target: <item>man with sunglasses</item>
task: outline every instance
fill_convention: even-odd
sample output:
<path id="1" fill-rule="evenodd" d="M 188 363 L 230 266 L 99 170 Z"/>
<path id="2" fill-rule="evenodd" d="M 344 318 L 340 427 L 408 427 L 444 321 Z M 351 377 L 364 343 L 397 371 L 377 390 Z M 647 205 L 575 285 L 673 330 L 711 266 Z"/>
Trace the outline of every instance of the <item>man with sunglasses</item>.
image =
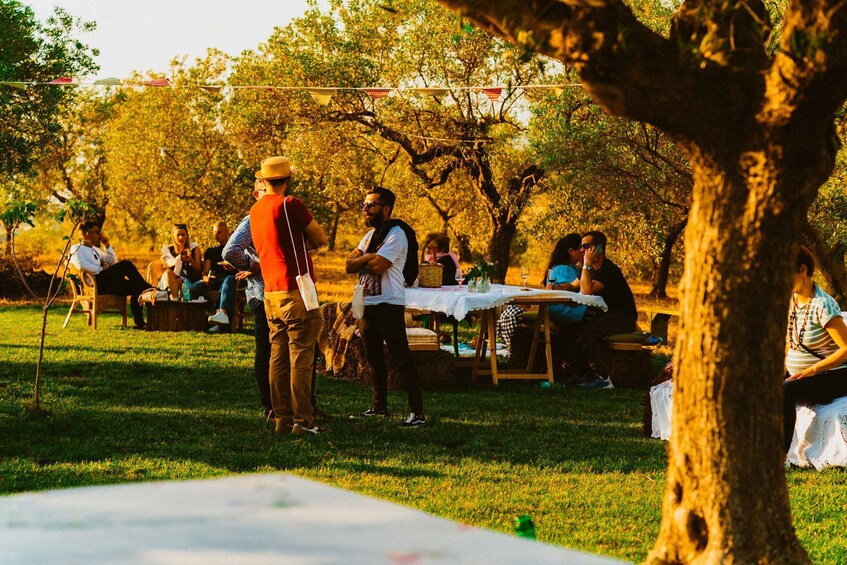
<path id="1" fill-rule="evenodd" d="M 366 359 L 370 369 L 373 394 L 372 407 L 361 414 L 365 417 L 388 416 L 387 396 L 388 386 L 388 373 L 383 351 L 383 342 L 387 345 L 390 355 L 407 384 L 410 415 L 402 425 L 406 427 L 418 427 L 425 424 L 419 374 L 410 353 L 405 328 L 405 287 L 411 275 L 406 268 L 407 259 L 417 265 L 417 240 L 413 230 L 402 221 L 390 219 L 396 199 L 394 192 L 382 187 L 374 187 L 367 193 L 362 209 L 366 226 L 372 228 L 347 259 L 346 272 L 350 274 L 358 273 L 364 289 L 365 310 L 359 325 Z"/>
<path id="2" fill-rule="evenodd" d="M 597 295 L 603 298 L 609 308 L 606 312 L 590 309 L 580 333 L 579 342 L 587 360 L 590 371 L 588 381 L 582 384 L 581 388 L 613 388 L 609 376 L 611 369 L 606 351 L 605 338 L 611 335 L 633 332 L 637 329 L 637 312 L 633 294 L 620 268 L 605 255 L 607 241 L 606 236 L 598 231 L 590 231 L 584 234 L 580 248 L 583 254 L 583 264 L 581 276 L 572 283 L 583 294 Z"/>

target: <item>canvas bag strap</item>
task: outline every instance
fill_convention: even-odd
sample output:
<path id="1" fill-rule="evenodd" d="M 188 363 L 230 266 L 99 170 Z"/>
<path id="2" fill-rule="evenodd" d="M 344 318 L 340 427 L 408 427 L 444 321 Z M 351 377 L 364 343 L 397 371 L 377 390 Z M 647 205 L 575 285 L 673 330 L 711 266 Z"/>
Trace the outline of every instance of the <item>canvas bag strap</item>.
<path id="1" fill-rule="evenodd" d="M 283 207 L 290 236 L 292 245 L 292 249 L 294 253 L 295 257 L 295 261 L 297 266 L 297 272 L 298 276 L 301 275 L 299 263 L 299 260 L 297 256 L 296 245 L 294 241 L 293 234 L 289 217 L 287 210 L 287 198 L 284 198 Z M 312 275 L 309 271 L 307 251 L 305 245 L 305 238 L 303 238 L 303 242 L 304 257 L 306 257 L 306 267 L 307 274 Z"/>

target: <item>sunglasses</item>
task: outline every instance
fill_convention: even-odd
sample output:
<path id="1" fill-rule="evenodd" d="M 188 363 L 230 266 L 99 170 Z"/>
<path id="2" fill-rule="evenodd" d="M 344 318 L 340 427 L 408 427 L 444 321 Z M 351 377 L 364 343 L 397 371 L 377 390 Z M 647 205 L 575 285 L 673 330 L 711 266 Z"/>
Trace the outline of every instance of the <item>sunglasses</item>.
<path id="1" fill-rule="evenodd" d="M 594 243 L 584 243 L 580 245 L 580 249 L 585 250 L 589 249 L 594 246 Z"/>
<path id="2" fill-rule="evenodd" d="M 368 210 L 375 206 L 384 206 L 384 204 L 380 202 L 364 202 L 361 207 L 363 210 L 368 209 Z"/>

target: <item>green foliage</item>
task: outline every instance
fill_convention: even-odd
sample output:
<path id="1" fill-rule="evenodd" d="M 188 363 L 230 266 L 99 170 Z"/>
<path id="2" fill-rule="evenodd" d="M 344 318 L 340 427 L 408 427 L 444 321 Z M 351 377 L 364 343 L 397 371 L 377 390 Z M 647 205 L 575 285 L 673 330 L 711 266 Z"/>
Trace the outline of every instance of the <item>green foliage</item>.
<path id="1" fill-rule="evenodd" d="M 0 0 L 0 81 L 34 81 L 47 82 L 59 76 L 84 76 L 97 70 L 93 57 L 98 53 L 74 37 L 93 29 L 93 24 L 75 19 L 63 9 L 56 8 L 53 16 L 43 24 L 37 21 L 32 10 L 17 0 Z M 56 87 L 33 87 L 23 90 L 0 86 L 0 157 L 0 178 L 28 172 L 33 165 L 39 148 L 53 138 L 59 129 L 57 117 L 60 106 L 75 95 L 75 89 Z"/>

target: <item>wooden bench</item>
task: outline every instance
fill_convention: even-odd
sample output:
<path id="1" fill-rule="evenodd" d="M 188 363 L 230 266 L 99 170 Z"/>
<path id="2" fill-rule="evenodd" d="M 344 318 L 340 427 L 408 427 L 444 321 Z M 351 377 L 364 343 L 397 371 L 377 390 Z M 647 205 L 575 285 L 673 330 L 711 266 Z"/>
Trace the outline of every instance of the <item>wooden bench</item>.
<path id="1" fill-rule="evenodd" d="M 662 338 L 664 343 L 668 343 L 668 325 L 671 317 L 680 317 L 680 310 L 655 307 L 648 307 L 643 310 L 647 317 L 648 322 L 650 326 L 650 333 Z"/>

